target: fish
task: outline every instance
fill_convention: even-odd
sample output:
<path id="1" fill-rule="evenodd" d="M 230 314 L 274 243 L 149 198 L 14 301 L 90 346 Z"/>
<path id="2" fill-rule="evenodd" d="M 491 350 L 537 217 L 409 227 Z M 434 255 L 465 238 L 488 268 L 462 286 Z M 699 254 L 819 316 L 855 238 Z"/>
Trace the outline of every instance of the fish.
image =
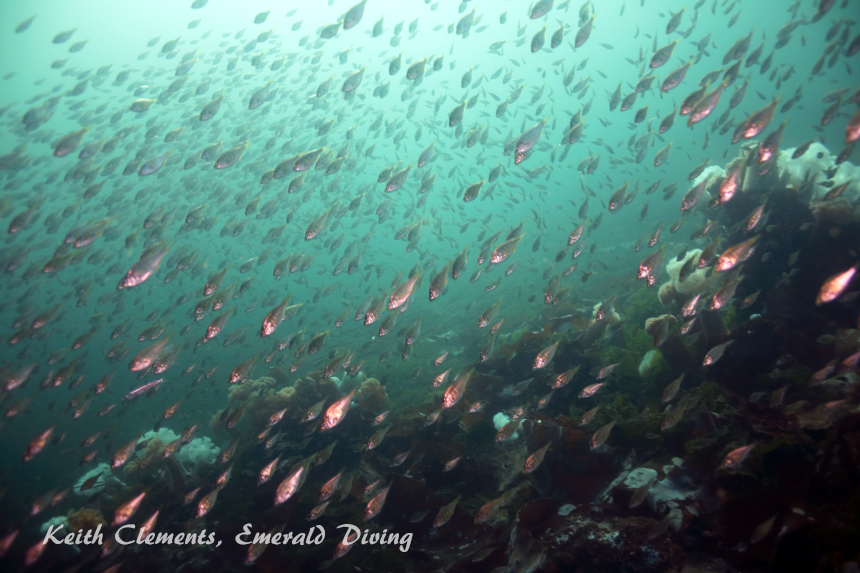
<path id="1" fill-rule="evenodd" d="M 782 97 L 776 97 L 771 103 L 753 113 L 743 122 L 740 134 L 741 137 L 747 139 L 755 137 L 763 131 L 771 121 L 773 114 Z M 731 143 L 736 143 L 734 135 Z"/>
<path id="2" fill-rule="evenodd" d="M 857 266 L 853 266 L 845 271 L 830 276 L 822 285 L 816 298 L 815 302 L 816 306 L 834 301 L 840 297 L 845 291 L 856 273 Z"/>
<path id="3" fill-rule="evenodd" d="M 654 272 L 655 268 L 659 268 L 659 264 L 662 259 L 662 256 L 665 245 L 656 252 L 648 256 L 640 263 L 637 275 L 637 279 L 646 279 Z"/>
<path id="4" fill-rule="evenodd" d="M 275 506 L 282 504 L 291 498 L 298 490 L 305 481 L 307 468 L 303 465 L 298 465 L 279 485 L 276 492 L 275 499 Z"/>
<path id="5" fill-rule="evenodd" d="M 504 426 L 498 431 L 495 440 L 497 442 L 505 441 L 513 437 L 517 432 L 521 424 L 521 420 L 514 419 L 502 425 Z"/>
<path id="6" fill-rule="evenodd" d="M 531 42 L 531 52 L 536 52 L 540 50 L 543 46 L 545 42 L 545 38 L 547 27 L 547 25 L 543 25 L 545 26 L 539 30 L 534 35 Z"/>
<path id="7" fill-rule="evenodd" d="M 720 184 L 719 191 L 719 204 L 725 204 L 732 198 L 739 187 L 739 182 L 741 166 L 740 163 L 733 168 Z"/>
<path id="8" fill-rule="evenodd" d="M 597 383 L 588 386 L 583 389 L 580 393 L 578 397 L 585 398 L 593 396 L 605 383 Z"/>
<path id="9" fill-rule="evenodd" d="M 687 412 L 685 405 L 682 403 L 672 410 L 665 416 L 661 425 L 661 432 L 664 432 L 676 426 L 683 418 Z"/>
<path id="10" fill-rule="evenodd" d="M 366 522 L 376 517 L 381 511 L 385 503 L 388 494 L 392 486 L 390 484 L 370 500 L 367 505 L 364 512 L 364 521 Z"/>
<path id="11" fill-rule="evenodd" d="M 390 193 L 399 189 L 405 184 L 408 178 L 408 174 L 413 166 L 411 162 L 407 167 L 395 173 L 390 177 L 385 186 L 385 192 Z"/>
<path id="12" fill-rule="evenodd" d="M 442 410 L 447 409 L 452 407 L 460 401 L 465 393 L 472 371 L 470 370 L 458 376 L 455 380 L 446 390 L 442 399 Z"/>
<path id="13" fill-rule="evenodd" d="M 307 346 L 308 355 L 314 354 L 320 350 L 325 343 L 326 339 L 330 332 L 327 330 L 314 336 Z"/>
<path id="14" fill-rule="evenodd" d="M 345 79 L 341 89 L 341 91 L 348 94 L 358 89 L 358 88 L 362 82 L 363 78 L 366 68 L 366 66 L 352 74 Z"/>
<path id="15" fill-rule="evenodd" d="M 269 481 L 273 474 L 280 460 L 280 456 L 277 456 L 276 458 L 264 466 L 260 473 L 258 477 L 258 486 L 263 484 Z"/>
<path id="16" fill-rule="evenodd" d="M 376 432 L 369 440 L 365 446 L 365 450 L 369 451 L 378 447 L 380 443 L 384 440 L 386 433 L 390 430 L 390 426 Z"/>
<path id="17" fill-rule="evenodd" d="M 596 416 L 600 409 L 600 405 L 586 412 L 582 417 L 580 421 L 580 426 L 585 426 L 589 424 Z"/>
<path id="18" fill-rule="evenodd" d="M 658 167 L 664 163 L 668 159 L 673 143 L 672 141 L 656 153 L 654 161 L 654 166 Z"/>
<path id="19" fill-rule="evenodd" d="M 661 402 L 664 404 L 674 399 L 680 389 L 685 373 L 683 373 L 667 386 L 664 390 L 662 395 Z"/>
<path id="20" fill-rule="evenodd" d="M 35 456 L 41 452 L 48 443 L 54 431 L 56 424 L 53 424 L 42 432 L 38 434 L 31 440 L 26 449 L 23 458 L 24 463 L 31 461 Z"/>
<path id="21" fill-rule="evenodd" d="M 447 285 L 448 274 L 449 274 L 451 267 L 451 263 L 447 263 L 436 275 L 430 283 L 429 300 L 432 301 L 439 297 L 444 292 Z M 442 362 L 437 362 L 437 366 Z"/>
<path id="22" fill-rule="evenodd" d="M 675 40 L 655 52 L 650 61 L 649 66 L 652 69 L 658 68 L 666 63 L 670 59 L 675 48 L 679 40 Z M 686 73 L 686 68 L 680 78 L 681 80 Z M 669 91 L 666 89 L 661 89 L 661 91 Z M 667 89 L 670 89 L 675 86 L 672 86 Z M 681 81 L 679 80 L 675 85 Z M 688 68 L 689 64 L 687 64 Z"/>
<path id="23" fill-rule="evenodd" d="M 691 59 L 668 74 L 661 85 L 660 91 L 664 93 L 669 91 L 681 84 L 695 59 Z"/>
<path id="24" fill-rule="evenodd" d="M 329 39 L 335 37 L 339 31 L 342 23 L 343 22 L 340 21 L 324 26 L 320 31 L 319 35 L 321 39 Z"/>
<path id="25" fill-rule="evenodd" d="M 688 126 L 692 126 L 693 124 L 703 120 L 710 114 L 719 102 L 722 92 L 729 84 L 726 82 L 722 82 L 713 90 L 704 94 L 691 106 L 688 119 Z"/>
<path id="26" fill-rule="evenodd" d="M 29 29 L 30 26 L 34 20 L 36 16 L 33 16 L 23 21 L 16 26 L 15 34 L 22 33 Z"/>
<path id="27" fill-rule="evenodd" d="M 499 245 L 492 253 L 490 260 L 491 263 L 496 264 L 500 263 L 506 260 L 515 252 L 516 248 L 524 235 L 518 235 L 508 239 Z"/>
<path id="28" fill-rule="evenodd" d="M 334 494 L 337 489 L 341 479 L 343 476 L 343 471 L 341 471 L 324 483 L 320 490 L 317 502 L 320 503 L 327 501 Z"/>
<path id="29" fill-rule="evenodd" d="M 434 378 L 432 386 L 433 388 L 443 385 L 450 371 L 450 369 L 439 374 Z"/>
<path id="30" fill-rule="evenodd" d="M 550 11 L 553 6 L 554 0 L 539 0 L 531 7 L 530 11 L 529 18 L 534 19 L 538 18 L 544 15 Z M 503 24 L 505 22 L 500 22 Z"/>
<path id="31" fill-rule="evenodd" d="M 707 353 L 703 361 L 703 366 L 710 366 L 714 364 L 721 359 L 723 355 L 728 346 L 732 344 L 735 340 L 730 340 L 726 342 L 716 346 L 710 349 Z"/>
<path id="32" fill-rule="evenodd" d="M 554 390 L 555 389 L 560 388 L 568 384 L 573 378 L 579 370 L 579 366 L 577 366 L 572 369 L 570 369 L 558 375 L 553 382 L 552 386 Z"/>
<path id="33" fill-rule="evenodd" d="M 201 110 L 199 117 L 200 122 L 207 121 L 213 118 L 218 112 L 226 96 L 226 92 L 223 92 L 217 97 L 206 104 Z M 133 106 L 132 111 L 138 111 Z"/>
<path id="34" fill-rule="evenodd" d="M 418 273 L 395 288 L 389 298 L 388 305 L 388 310 L 393 310 L 402 307 L 412 295 L 417 283 L 423 277 L 422 273 Z"/>
<path id="35" fill-rule="evenodd" d="M 539 352 L 534 361 L 533 370 L 541 369 L 547 366 L 551 362 L 555 355 L 559 343 L 557 341 Z"/>
<path id="36" fill-rule="evenodd" d="M 347 30 L 352 28 L 359 24 L 363 16 L 367 0 L 361 0 L 361 1 L 348 10 L 344 16 L 343 25 L 343 29 Z"/>
<path id="37" fill-rule="evenodd" d="M 593 26 L 594 19 L 596 14 L 593 13 L 589 19 L 584 23 L 580 27 L 576 34 L 574 42 L 574 47 L 578 48 L 585 44 L 585 42 L 589 39 Z"/>
<path id="38" fill-rule="evenodd" d="M 246 141 L 228 150 L 220 155 L 216 160 L 214 166 L 215 169 L 225 169 L 232 166 L 238 162 L 249 145 L 251 143 Z M 141 173 L 143 176 L 143 166 L 141 169 Z M 163 163 L 163 158 L 160 163 Z"/>
<path id="39" fill-rule="evenodd" d="M 616 422 L 613 421 L 603 426 L 593 434 L 590 440 L 590 449 L 593 451 L 598 449 L 605 444 L 610 434 L 610 433 Z"/>
<path id="40" fill-rule="evenodd" d="M 326 411 L 324 415 L 321 427 L 320 427 L 323 431 L 328 430 L 338 425 L 349 411 L 352 399 L 355 395 L 355 390 L 352 391 L 333 403 Z"/>
<path id="41" fill-rule="evenodd" d="M 740 465 L 749 455 L 757 444 L 751 444 L 749 445 L 740 447 L 733 450 L 727 454 L 720 465 L 721 468 L 729 469 Z"/>
<path id="42" fill-rule="evenodd" d="M 484 523 L 494 518 L 498 513 L 499 509 L 512 501 L 520 490 L 526 485 L 527 482 L 506 491 L 497 498 L 483 505 L 478 511 L 475 518 L 475 524 L 479 524 Z"/>
<path id="43" fill-rule="evenodd" d="M 148 491 L 144 491 L 136 496 L 120 505 L 115 512 L 112 524 L 114 526 L 120 525 L 128 521 L 137 511 Z"/>
<path id="44" fill-rule="evenodd" d="M 474 200 L 477 196 L 485 182 L 486 181 L 482 180 L 468 186 L 465 190 L 463 194 L 463 201 L 468 202 Z"/>
<path id="45" fill-rule="evenodd" d="M 846 145 L 854 144 L 860 137 L 860 112 L 855 112 L 848 121 L 846 125 L 846 136 L 844 141 Z"/>
<path id="46" fill-rule="evenodd" d="M 71 132 L 59 140 L 54 147 L 54 157 L 63 157 L 73 152 L 80 143 L 84 135 L 91 129 L 89 127 Z"/>
<path id="47" fill-rule="evenodd" d="M 254 356 L 235 367 L 229 376 L 228 380 L 230 384 L 242 384 L 248 379 L 253 371 L 259 356 Z"/>
<path id="48" fill-rule="evenodd" d="M 710 178 L 706 177 L 703 181 L 689 190 L 682 200 L 681 209 L 682 212 L 688 212 L 700 201 L 704 194 L 705 190 L 710 182 Z"/>
<path id="49" fill-rule="evenodd" d="M 549 442 L 530 455 L 528 457 L 524 465 L 523 472 L 525 474 L 532 473 L 540 466 L 543 461 L 545 456 L 551 445 L 551 442 Z"/>
<path id="50" fill-rule="evenodd" d="M 481 328 L 488 326 L 495 318 L 502 303 L 502 297 L 498 301 L 489 307 L 480 315 L 478 323 L 478 327 Z"/>
<path id="51" fill-rule="evenodd" d="M 685 11 L 687 7 L 685 7 L 680 10 L 674 14 L 672 14 L 666 27 L 666 34 L 668 35 L 675 31 L 678 27 Z"/>
<path id="52" fill-rule="evenodd" d="M 761 235 L 757 235 L 747 240 L 733 246 L 724 251 L 717 261 L 714 269 L 718 272 L 724 272 L 734 268 L 748 259 L 755 251 L 755 246 Z"/>
<path id="53" fill-rule="evenodd" d="M 261 338 L 267 337 L 274 333 L 285 317 L 285 311 L 291 296 L 288 294 L 279 305 L 270 311 L 264 319 L 260 334 Z"/>
<path id="54" fill-rule="evenodd" d="M 449 522 L 454 513 L 456 507 L 461 500 L 461 496 L 458 495 L 453 501 L 440 508 L 433 520 L 432 533 L 434 533 L 440 528 Z"/>

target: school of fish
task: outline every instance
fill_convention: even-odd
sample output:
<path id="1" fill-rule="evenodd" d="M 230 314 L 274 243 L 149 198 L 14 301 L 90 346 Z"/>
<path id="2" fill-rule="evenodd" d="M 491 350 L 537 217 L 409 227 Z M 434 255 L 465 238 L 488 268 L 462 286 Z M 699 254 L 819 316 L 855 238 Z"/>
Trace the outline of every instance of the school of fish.
<path id="1" fill-rule="evenodd" d="M 435 473 L 455 475 L 476 463 L 471 428 L 489 428 L 479 449 L 509 451 L 538 420 L 576 413 L 575 429 L 585 433 L 583 456 L 618 456 L 612 436 L 630 420 L 609 416 L 603 401 L 624 366 L 598 357 L 609 339 L 642 329 L 669 365 L 672 382 L 649 397 L 664 433 L 711 415 L 698 403 L 699 385 L 752 345 L 721 327 L 729 313 L 767 317 L 767 286 L 743 284 L 766 261 L 784 284 L 803 279 L 789 262 L 769 256 L 784 223 L 775 221 L 782 164 L 824 144 L 838 157 L 824 177 L 806 177 L 797 192 L 820 210 L 828 202 L 856 208 L 860 179 L 835 183 L 854 158 L 860 131 L 860 87 L 854 75 L 860 44 L 851 0 L 801 0 L 770 7 L 771 22 L 745 17 L 766 3 L 737 0 L 586 2 L 412 2 L 409 21 L 392 21 L 381 0 L 276 5 L 254 16 L 235 6 L 235 29 L 204 29 L 216 1 L 198 0 L 175 11 L 192 17 L 181 37 L 152 37 L 135 61 L 111 61 L 91 70 L 75 61 L 95 48 L 76 28 L 44 31 L 38 14 L 3 32 L 18 39 L 41 32 L 62 52 L 25 101 L 10 92 L 0 96 L 0 215 L 8 232 L 0 250 L 4 347 L 1 363 L 4 451 L 0 560 L 16 571 L 48 562 L 68 568 L 75 560 L 43 545 L 34 516 L 72 501 L 77 478 L 103 461 L 122 480 L 126 464 L 162 469 L 122 490 L 88 496 L 88 507 L 111 508 L 109 529 L 137 519 L 142 530 L 212 527 L 244 496 L 273 508 L 312 506 L 265 528 L 279 532 L 352 510 L 367 528 L 384 519 L 404 475 L 445 448 Z M 533 482 L 563 446 L 553 440 L 531 444 L 518 461 L 516 482 L 479 492 L 452 485 L 435 493 L 440 502 L 412 518 L 437 538 L 466 514 L 472 528 L 506 525 L 504 508 L 539 496 Z M 857 255 L 836 268 L 824 268 L 801 312 L 842 306 L 856 329 Z M 212 470 L 180 476 L 169 459 L 206 433 L 221 447 Z M 722 448 L 714 473 L 741 471 L 763 451 L 753 439 Z M 860 355 L 853 345 L 812 376 L 811 387 L 856 369 Z M 677 306 L 643 324 L 628 323 L 626 307 L 636 296 Z M 130 570 L 130 551 L 111 544 L 92 557 L 103 571 Z M 142 435 L 169 426 L 182 436 L 154 451 Z M 833 419 L 857 404 L 833 399 L 819 408 Z M 529 348 L 521 375 L 504 373 L 523 345 Z M 326 567 L 350 550 L 344 543 L 326 548 Z M 643 504 L 654 481 L 634 491 L 630 511 Z M 244 563 L 261 560 L 265 545 L 252 545 Z M 614 19 L 636 32 L 615 41 Z M 475 543 L 469 557 L 487 559 L 486 545 Z M 789 49 L 810 51 L 809 62 L 789 58 Z M 676 368 L 678 354 L 695 356 L 694 364 Z M 530 564 L 501 570 L 536 571 L 543 557 Z M 27 480 L 31 470 L 45 475 L 36 486 Z M 446 426 L 461 440 L 438 437 Z"/>

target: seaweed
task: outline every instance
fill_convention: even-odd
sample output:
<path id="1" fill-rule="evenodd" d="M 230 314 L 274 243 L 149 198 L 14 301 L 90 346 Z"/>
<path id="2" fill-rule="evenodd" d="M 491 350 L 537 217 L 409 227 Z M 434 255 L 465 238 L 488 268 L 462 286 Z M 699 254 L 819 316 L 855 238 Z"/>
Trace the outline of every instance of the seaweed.
<path id="1" fill-rule="evenodd" d="M 644 328 L 645 321 L 649 318 L 660 315 L 665 312 L 665 308 L 659 300 L 655 291 L 642 285 L 626 301 L 620 311 L 622 315 L 627 321 L 624 330 L 635 334 L 637 330 Z"/>

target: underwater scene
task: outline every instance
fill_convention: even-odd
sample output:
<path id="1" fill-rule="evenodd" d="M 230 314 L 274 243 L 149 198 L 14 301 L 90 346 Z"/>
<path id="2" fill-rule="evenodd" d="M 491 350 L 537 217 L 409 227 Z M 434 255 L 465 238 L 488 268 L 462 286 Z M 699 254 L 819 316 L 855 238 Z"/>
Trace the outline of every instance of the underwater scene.
<path id="1" fill-rule="evenodd" d="M 854 148 L 860 136 L 860 2 L 853 0 L 162 0 L 137 2 L 33 0 L 0 5 L 0 228 L 0 570 L 12 572 L 558 572 L 601 573 L 860 572 L 860 157 Z"/>

